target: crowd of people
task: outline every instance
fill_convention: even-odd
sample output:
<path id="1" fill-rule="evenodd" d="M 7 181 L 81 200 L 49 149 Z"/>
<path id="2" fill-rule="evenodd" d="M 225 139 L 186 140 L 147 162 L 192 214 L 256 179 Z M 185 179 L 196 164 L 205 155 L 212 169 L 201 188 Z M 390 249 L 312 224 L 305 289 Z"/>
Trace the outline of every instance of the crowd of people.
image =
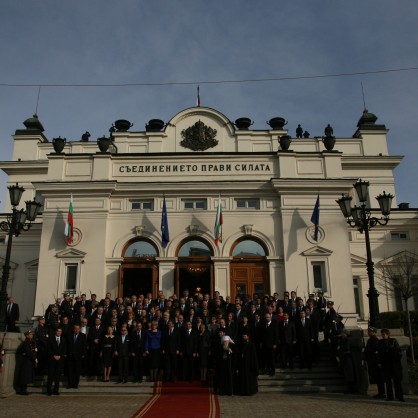
<path id="1" fill-rule="evenodd" d="M 168 381 L 200 379 L 202 385 L 208 385 L 209 371 L 213 370 L 214 382 L 220 394 L 238 394 L 249 395 L 257 392 L 257 377 L 259 373 L 274 376 L 276 366 L 294 368 L 294 358 L 299 358 L 299 367 L 312 368 L 313 362 L 319 360 L 319 332 L 324 330 L 329 340 L 338 329 L 338 316 L 331 301 L 326 301 L 322 293 L 305 301 L 294 293 L 285 292 L 281 300 L 276 292 L 273 296 L 236 297 L 233 302 L 228 295 L 225 299 L 216 291 L 213 299 L 207 294 L 190 295 L 186 289 L 180 298 L 175 295 L 166 298 L 161 290 L 154 300 L 151 294 L 112 299 L 110 292 L 100 301 L 94 293 L 88 300 L 85 294 L 73 301 L 68 294 L 49 306 L 34 331 L 27 335 L 27 348 L 36 347 L 36 358 L 38 373 L 48 372 L 47 394 L 59 393 L 59 382 L 62 371 L 68 376 L 68 387 L 78 388 L 80 375 L 99 378 L 105 382 L 109 382 L 112 374 L 117 377 L 117 382 L 123 384 L 130 378 L 139 383 L 146 379 L 155 381 L 161 378 Z M 19 393 L 27 393 L 24 382 Z"/>
<path id="2" fill-rule="evenodd" d="M 59 394 L 59 384 L 62 373 L 66 374 L 69 388 L 78 388 L 80 375 L 109 382 L 114 375 L 117 383 L 124 384 L 130 379 L 136 382 L 164 380 L 172 382 L 176 380 L 192 381 L 200 378 L 201 385 L 208 385 L 210 375 L 220 395 L 252 395 L 258 392 L 258 374 L 274 375 L 277 366 L 283 369 L 298 367 L 311 369 L 320 359 L 319 333 L 323 331 L 324 341 L 329 344 L 332 358 L 342 359 L 342 366 L 347 365 L 349 346 L 342 316 L 335 311 L 333 302 L 326 299 L 321 291 L 305 300 L 293 292 L 284 292 L 282 299 L 276 292 L 273 296 L 236 297 L 234 301 L 228 296 L 224 299 L 217 291 L 212 299 L 209 294 L 190 295 L 186 289 L 181 297 L 173 296 L 166 298 L 161 290 L 155 299 L 151 294 L 112 299 L 110 292 L 100 301 L 94 293 L 88 300 L 84 293 L 73 301 L 69 294 L 49 306 L 34 331 L 25 332 L 26 338 L 20 349 L 27 365 L 21 368 L 18 393 L 27 394 L 27 384 L 31 382 L 30 368 L 36 366 L 39 373 L 47 373 L 47 395 Z M 402 398 L 398 388 L 395 384 L 396 398 Z"/>

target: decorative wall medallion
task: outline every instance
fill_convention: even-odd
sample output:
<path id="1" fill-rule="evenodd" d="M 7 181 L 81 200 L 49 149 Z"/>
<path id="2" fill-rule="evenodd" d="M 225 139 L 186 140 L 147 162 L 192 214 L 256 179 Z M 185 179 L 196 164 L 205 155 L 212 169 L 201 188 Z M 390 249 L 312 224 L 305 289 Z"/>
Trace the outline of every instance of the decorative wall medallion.
<path id="1" fill-rule="evenodd" d="M 186 148 L 190 149 L 194 151 L 203 151 L 214 147 L 218 144 L 218 140 L 215 139 L 217 132 L 217 130 L 210 127 L 204 124 L 200 120 L 188 128 L 181 131 L 181 135 L 183 139 L 180 143 L 180 145 Z"/>
<path id="2" fill-rule="evenodd" d="M 306 230 L 305 234 L 306 238 L 310 243 L 317 244 L 321 243 L 324 239 L 325 237 L 325 233 L 324 229 L 320 226 L 318 228 L 318 238 L 316 242 L 314 238 L 315 234 L 315 226 L 311 225 L 313 226 L 308 227 Z"/>
<path id="3" fill-rule="evenodd" d="M 77 245 L 81 242 L 82 238 L 82 233 L 80 229 L 75 227 L 73 229 L 73 240 L 71 244 L 68 244 L 66 237 L 64 235 L 64 240 L 67 246 L 69 247 L 73 247 Z"/>

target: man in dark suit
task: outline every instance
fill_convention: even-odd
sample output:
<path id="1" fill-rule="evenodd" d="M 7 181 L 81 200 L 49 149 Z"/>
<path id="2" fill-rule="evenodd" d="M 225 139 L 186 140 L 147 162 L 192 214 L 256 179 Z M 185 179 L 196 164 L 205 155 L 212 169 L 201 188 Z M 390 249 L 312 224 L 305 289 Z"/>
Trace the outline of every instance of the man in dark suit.
<path id="1" fill-rule="evenodd" d="M 95 324 L 89 328 L 88 339 L 89 364 L 87 370 L 87 376 L 100 376 L 100 364 L 99 356 L 101 347 L 100 345 L 101 341 L 104 331 L 104 327 L 103 327 L 99 318 L 95 318 Z"/>
<path id="2" fill-rule="evenodd" d="M 73 332 L 69 335 L 67 343 L 68 374 L 68 388 L 73 388 L 77 389 L 79 384 L 82 362 L 86 355 L 87 349 L 87 342 L 86 335 L 80 332 L 81 326 L 77 324 L 73 326 Z"/>
<path id="3" fill-rule="evenodd" d="M 310 320 L 306 318 L 306 315 L 305 311 L 301 311 L 299 320 L 295 321 L 296 329 L 297 340 L 299 349 L 300 363 L 301 369 L 306 367 L 310 369 L 312 368 L 312 354 L 311 347 L 313 340 L 313 335 L 312 324 Z"/>
<path id="4" fill-rule="evenodd" d="M 268 375 L 273 376 L 275 375 L 275 358 L 276 350 L 278 342 L 278 327 L 277 322 L 272 320 L 272 316 L 270 313 L 266 313 L 264 326 L 261 330 L 261 347 L 263 352 L 265 364 L 266 372 Z"/>
<path id="5" fill-rule="evenodd" d="M 49 397 L 53 393 L 59 396 L 59 384 L 60 378 L 62 371 L 64 362 L 64 358 L 66 354 L 67 350 L 67 346 L 65 338 L 62 338 L 62 332 L 61 328 L 57 328 L 54 333 L 49 338 L 47 347 L 48 361 L 48 370 L 47 393 Z M 54 382 L 54 389 L 52 393 L 52 385 Z"/>
<path id="6" fill-rule="evenodd" d="M 7 331 L 10 332 L 20 332 L 19 328 L 16 324 L 19 320 L 19 305 L 14 302 L 14 298 L 13 297 L 9 297 L 8 302 L 6 308 L 6 317 Z"/>
<path id="7" fill-rule="evenodd" d="M 187 327 L 182 336 L 181 341 L 181 346 L 180 355 L 183 361 L 183 376 L 184 380 L 189 380 L 187 381 L 192 382 L 194 377 L 194 362 L 198 351 L 197 347 L 198 339 L 197 333 L 192 327 L 192 322 L 188 321 L 186 325 Z"/>
<path id="8" fill-rule="evenodd" d="M 75 309 L 74 311 L 73 322 L 75 324 L 81 324 L 83 318 L 87 318 L 89 321 L 90 317 L 89 314 L 88 314 L 85 306 L 80 306 L 78 310 Z"/>
<path id="9" fill-rule="evenodd" d="M 173 382 L 176 376 L 177 370 L 177 362 L 178 356 L 180 352 L 180 333 L 179 328 L 176 327 L 174 322 L 171 318 L 168 323 L 168 327 L 163 331 L 163 349 L 165 369 L 165 379 L 171 382 Z"/>
<path id="10" fill-rule="evenodd" d="M 109 317 L 104 314 L 104 310 L 102 306 L 99 306 L 90 317 L 89 320 L 90 327 L 91 325 L 92 327 L 95 323 L 96 318 L 99 318 L 101 322 L 101 324 L 105 327 L 107 326 Z"/>
<path id="11" fill-rule="evenodd" d="M 62 314 L 63 315 L 67 316 L 71 320 L 72 320 L 73 314 L 73 308 L 71 298 L 69 294 L 65 294 L 64 297 L 64 299 L 61 303 L 60 309 Z"/>
<path id="12" fill-rule="evenodd" d="M 129 358 L 130 350 L 130 338 L 128 334 L 127 326 L 122 326 L 121 331 L 121 335 L 117 336 L 116 343 L 116 348 L 115 355 L 118 356 L 118 364 L 119 378 L 118 383 L 127 383 L 128 375 Z"/>
<path id="13" fill-rule="evenodd" d="M 82 293 L 81 298 L 76 302 L 74 306 L 74 310 L 75 312 L 79 312 L 81 306 L 85 307 L 86 309 L 86 314 L 89 315 L 91 314 L 92 310 L 92 304 L 91 300 L 87 300 L 86 298 L 86 294 Z"/>
<path id="14" fill-rule="evenodd" d="M 227 317 L 226 328 L 226 334 L 231 337 L 232 341 L 236 341 L 238 332 L 238 325 L 234 320 L 234 314 L 231 312 L 229 312 Z"/>
<path id="15" fill-rule="evenodd" d="M 133 362 L 134 382 L 142 383 L 144 368 L 144 357 L 145 337 L 145 333 L 142 328 L 142 323 L 138 322 L 135 329 L 132 331 L 130 344 L 131 342 L 130 353 L 133 358 Z"/>
<path id="16" fill-rule="evenodd" d="M 293 370 L 293 364 L 294 350 L 296 347 L 297 338 L 296 335 L 296 330 L 294 322 L 289 320 L 289 313 L 285 312 L 283 321 L 279 323 L 279 341 L 281 360 L 281 367 L 285 369 L 288 365 Z"/>

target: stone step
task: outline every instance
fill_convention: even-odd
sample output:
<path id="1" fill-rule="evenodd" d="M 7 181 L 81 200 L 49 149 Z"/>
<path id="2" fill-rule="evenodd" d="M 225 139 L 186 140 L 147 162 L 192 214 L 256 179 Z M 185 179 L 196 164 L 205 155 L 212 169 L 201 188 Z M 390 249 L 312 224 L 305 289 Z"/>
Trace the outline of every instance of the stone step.
<path id="1" fill-rule="evenodd" d="M 259 387 L 275 387 L 279 386 L 282 387 L 286 386 L 290 387 L 299 386 L 309 386 L 307 385 L 316 386 L 328 386 L 336 384 L 338 385 L 341 384 L 341 380 L 323 379 L 302 379 L 280 380 L 275 380 L 258 380 Z"/>
<path id="2" fill-rule="evenodd" d="M 304 373 L 292 374 L 288 374 L 276 373 L 275 376 L 259 376 L 259 381 L 278 380 L 288 381 L 291 380 L 302 380 L 306 379 L 317 380 L 341 380 L 342 378 L 341 374 L 337 373 L 333 373 L 313 374 L 306 372 Z"/>
<path id="3" fill-rule="evenodd" d="M 150 382 L 136 383 L 129 382 L 124 384 L 117 384 L 116 381 L 107 382 L 93 381 L 88 381 L 84 379 L 81 379 L 78 389 L 67 389 L 65 381 L 60 383 L 60 393 L 72 395 L 76 394 L 79 395 L 100 395 L 121 394 L 150 396 L 153 392 L 154 384 Z M 28 386 L 28 391 L 31 393 L 42 393 L 46 392 L 46 379 L 37 379 L 34 384 Z"/>
<path id="4" fill-rule="evenodd" d="M 342 393 L 346 391 L 346 385 L 322 385 L 324 386 L 316 385 L 302 385 L 300 386 L 294 386 L 296 387 L 290 386 L 259 386 L 259 393 L 316 393 L 321 392 L 338 393 Z"/>

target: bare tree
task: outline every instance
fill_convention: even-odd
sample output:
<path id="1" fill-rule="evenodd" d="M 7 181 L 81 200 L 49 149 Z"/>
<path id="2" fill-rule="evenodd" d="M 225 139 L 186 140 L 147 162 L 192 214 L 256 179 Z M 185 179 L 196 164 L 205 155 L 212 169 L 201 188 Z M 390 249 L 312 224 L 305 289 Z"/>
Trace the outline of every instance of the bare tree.
<path id="1" fill-rule="evenodd" d="M 418 294 L 418 256 L 414 253 L 404 250 L 383 261 L 379 262 L 376 266 L 378 270 L 377 281 L 381 288 L 383 288 L 385 293 L 392 296 L 399 294 L 403 300 L 407 316 L 408 328 L 411 350 L 411 355 L 412 363 L 415 364 L 414 348 L 411 321 L 408 301 Z"/>

